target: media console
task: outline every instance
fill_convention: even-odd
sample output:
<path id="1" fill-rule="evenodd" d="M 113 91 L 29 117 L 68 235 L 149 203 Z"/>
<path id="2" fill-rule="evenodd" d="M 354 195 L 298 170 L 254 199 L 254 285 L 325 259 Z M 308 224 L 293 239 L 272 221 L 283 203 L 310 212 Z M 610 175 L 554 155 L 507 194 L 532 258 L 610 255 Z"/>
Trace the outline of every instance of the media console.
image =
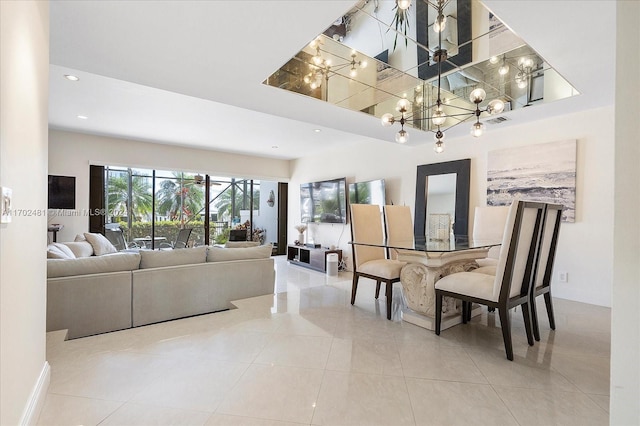
<path id="1" fill-rule="evenodd" d="M 288 245 L 287 250 L 287 260 L 292 264 L 309 268 L 321 272 L 326 272 L 327 263 L 326 258 L 327 254 L 334 253 L 338 255 L 338 262 L 342 262 L 342 249 L 337 249 L 333 250 L 326 248 L 314 248 L 302 246 Z"/>

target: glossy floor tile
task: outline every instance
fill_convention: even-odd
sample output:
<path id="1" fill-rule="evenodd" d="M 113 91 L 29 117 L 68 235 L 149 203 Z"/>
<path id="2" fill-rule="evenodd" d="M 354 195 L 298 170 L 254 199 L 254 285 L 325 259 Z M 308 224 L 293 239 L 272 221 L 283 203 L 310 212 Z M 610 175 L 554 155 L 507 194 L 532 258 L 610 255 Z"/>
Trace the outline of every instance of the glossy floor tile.
<path id="1" fill-rule="evenodd" d="M 43 425 L 252 425 L 259 426 L 312 425 L 463 425 L 476 424 L 509 425 L 608 425 L 610 309 L 554 298 L 557 329 L 550 331 L 543 302 L 537 304 L 542 340 L 529 347 L 520 310 L 511 313 L 514 361 L 506 360 L 498 317 L 485 311 L 467 324 L 446 329 L 439 335 L 401 320 L 401 286 L 394 287 L 393 321 L 387 321 L 385 297 L 374 298 L 375 282 L 361 278 L 355 305 L 350 305 L 351 275 L 344 271 L 336 278 L 285 263 L 285 257 L 276 257 L 276 295 L 236 301 L 237 309 L 68 341 L 61 332 L 47 333 L 47 357 L 52 369 L 50 388 L 38 424 Z"/>

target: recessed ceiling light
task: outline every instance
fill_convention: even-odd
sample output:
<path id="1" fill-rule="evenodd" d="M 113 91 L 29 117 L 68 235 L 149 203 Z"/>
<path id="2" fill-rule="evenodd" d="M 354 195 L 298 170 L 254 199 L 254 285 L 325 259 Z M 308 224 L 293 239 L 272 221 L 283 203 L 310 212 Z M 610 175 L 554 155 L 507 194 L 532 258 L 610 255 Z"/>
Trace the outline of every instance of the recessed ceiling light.
<path id="1" fill-rule="evenodd" d="M 88 119 L 88 117 L 83 115 L 78 115 L 77 118 L 84 120 Z"/>
<path id="2" fill-rule="evenodd" d="M 321 129 L 316 129 L 318 128 L 314 129 L 314 132 L 318 133 L 321 132 Z"/>
<path id="3" fill-rule="evenodd" d="M 67 80 L 74 81 L 79 81 L 79 77 L 78 77 L 74 75 L 64 75 L 64 76 Z"/>

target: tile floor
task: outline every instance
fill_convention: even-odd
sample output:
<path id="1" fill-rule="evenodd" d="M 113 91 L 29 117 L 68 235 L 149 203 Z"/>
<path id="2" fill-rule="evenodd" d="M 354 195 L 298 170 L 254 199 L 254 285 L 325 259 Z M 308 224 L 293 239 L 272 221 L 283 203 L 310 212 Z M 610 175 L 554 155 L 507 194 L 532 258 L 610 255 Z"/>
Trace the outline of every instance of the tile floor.
<path id="1" fill-rule="evenodd" d="M 362 279 L 355 307 L 350 305 L 350 273 L 332 277 L 287 264 L 284 257 L 276 257 L 277 294 L 240 301 L 239 309 L 63 342 L 61 332 L 47 334 L 47 357 L 52 369 L 51 382 L 39 424 L 44 425 L 378 425 L 608 425 L 609 385 L 610 309 L 559 299 L 555 300 L 557 331 L 550 332 L 543 303 L 539 303 L 542 339 L 529 348 L 519 312 L 512 314 L 515 361 L 506 361 L 497 315 L 484 313 L 469 324 L 452 327 L 439 335 L 401 321 L 396 314 L 393 321 L 386 320 L 384 298 L 374 301 L 374 282 Z"/>

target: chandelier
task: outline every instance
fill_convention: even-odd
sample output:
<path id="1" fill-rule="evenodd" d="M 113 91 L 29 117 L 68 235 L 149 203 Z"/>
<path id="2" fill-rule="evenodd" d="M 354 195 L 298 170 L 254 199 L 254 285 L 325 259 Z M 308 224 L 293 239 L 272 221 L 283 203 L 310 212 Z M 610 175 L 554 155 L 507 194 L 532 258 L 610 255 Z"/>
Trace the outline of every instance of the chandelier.
<path id="1" fill-rule="evenodd" d="M 444 143 L 445 135 L 443 127 L 448 117 L 455 117 L 461 122 L 473 117 L 476 119 L 471 128 L 471 135 L 475 137 L 481 136 L 485 126 L 480 121 L 481 114 L 486 113 L 490 115 L 501 113 L 504 109 L 505 105 L 503 100 L 499 99 L 492 100 L 485 108 L 480 108 L 480 104 L 486 99 L 486 91 L 481 88 L 474 89 L 469 96 L 470 101 L 475 105 L 475 109 L 471 109 L 449 104 L 445 106 L 441 93 L 442 65 L 448 58 L 448 51 L 442 47 L 442 33 L 445 28 L 447 19 L 444 13 L 444 8 L 448 0 L 437 0 L 437 4 L 427 1 L 429 5 L 437 10 L 437 16 L 433 25 L 433 29 L 438 35 L 438 47 L 432 54 L 432 59 L 437 67 L 437 96 L 435 104 L 426 107 L 427 117 L 422 118 L 414 117 L 410 110 L 412 103 L 404 97 L 397 102 L 396 111 L 401 115 L 395 116 L 391 113 L 382 114 L 381 121 L 382 125 L 386 127 L 390 126 L 397 122 L 400 123 L 400 129 L 396 135 L 395 140 L 399 143 L 406 143 L 409 139 L 409 135 L 404 126 L 409 121 L 430 120 L 435 142 L 434 152 L 439 153 L 444 152 Z M 396 0 L 397 8 L 404 11 L 411 6 L 411 0 Z M 508 71 L 508 66 L 503 57 L 503 64 L 506 68 L 505 75 Z"/>
<path id="2" fill-rule="evenodd" d="M 303 77 L 303 81 L 310 86 L 311 89 L 315 89 L 321 86 L 324 80 L 328 80 L 331 75 L 335 75 L 340 71 L 349 67 L 349 76 L 356 79 L 358 68 L 367 68 L 367 60 L 357 60 L 357 52 L 353 49 L 350 54 L 350 61 L 338 64 L 333 64 L 331 60 L 323 57 L 321 53 L 321 47 L 323 43 L 321 37 L 317 37 L 308 45 L 317 52 L 312 57 L 309 65 L 310 69 L 309 73 Z"/>

